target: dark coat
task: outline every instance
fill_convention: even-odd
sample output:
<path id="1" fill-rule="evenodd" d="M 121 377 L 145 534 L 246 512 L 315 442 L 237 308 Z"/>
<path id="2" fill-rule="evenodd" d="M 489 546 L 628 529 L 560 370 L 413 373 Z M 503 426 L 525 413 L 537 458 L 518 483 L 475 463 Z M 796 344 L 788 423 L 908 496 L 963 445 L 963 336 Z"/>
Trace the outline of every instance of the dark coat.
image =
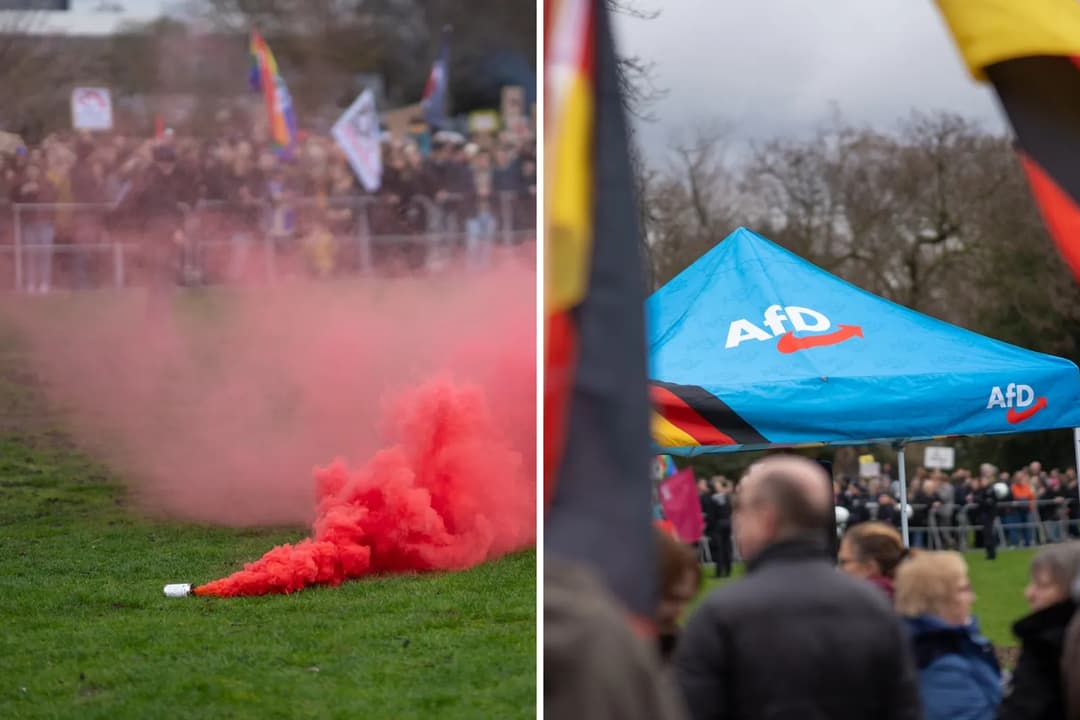
<path id="1" fill-rule="evenodd" d="M 1065 714 L 1061 665 L 1066 629 L 1076 610 L 1076 604 L 1067 600 L 1032 613 L 1014 624 L 1013 631 L 1021 644 L 1021 652 L 1009 687 L 997 713 L 998 720 L 1060 720 Z"/>
<path id="2" fill-rule="evenodd" d="M 145 230 L 165 228 L 178 228 L 184 216 L 180 203 L 191 205 L 195 200 L 194 188 L 189 177 L 178 168 L 168 175 L 155 166 L 151 166 L 140 179 L 135 188 L 124 201 L 124 209 L 131 213 L 137 224 Z"/>
<path id="3" fill-rule="evenodd" d="M 1062 660 L 1062 676 L 1064 684 L 1066 702 L 1067 720 L 1080 720 L 1080 666 L 1080 611 L 1076 612 L 1066 631 L 1064 654 Z"/>
<path id="4" fill-rule="evenodd" d="M 773 544 L 748 564 L 748 577 L 713 591 L 693 615 L 680 639 L 675 660 L 678 678 L 692 718 L 699 720 L 728 718 L 782 720 L 885 720 L 921 718 L 915 670 L 906 633 L 883 594 L 865 581 L 842 574 L 828 561 L 823 543 L 805 538 Z"/>
<path id="5" fill-rule="evenodd" d="M 911 639 L 919 675 L 920 693 L 926 720 L 992 720 L 1002 695 L 1000 671 L 991 642 L 981 634 L 977 624 L 973 622 L 965 626 L 953 626 L 935 617 L 921 616 L 905 620 Z"/>

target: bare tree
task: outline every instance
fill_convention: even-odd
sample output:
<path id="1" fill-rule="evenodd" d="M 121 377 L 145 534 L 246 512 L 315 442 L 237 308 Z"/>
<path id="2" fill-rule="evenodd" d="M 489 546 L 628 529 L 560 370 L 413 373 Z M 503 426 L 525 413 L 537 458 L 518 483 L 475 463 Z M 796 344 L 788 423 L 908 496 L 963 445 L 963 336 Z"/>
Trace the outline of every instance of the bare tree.
<path id="1" fill-rule="evenodd" d="M 21 134 L 29 141 L 34 141 L 59 125 L 58 118 L 70 118 L 68 101 L 73 83 L 101 81 L 101 67 L 93 53 L 84 52 L 84 47 L 72 38 L 67 38 L 49 29 L 46 21 L 48 13 L 36 11 L 0 13 L 0 94 L 11 100 L 0 109 L 0 128 Z"/>
<path id="2" fill-rule="evenodd" d="M 733 226 L 740 204 L 737 180 L 732 170 L 729 154 L 728 129 L 722 125 L 697 127 L 686 135 L 673 141 L 668 153 L 666 167 L 662 170 L 645 176 L 646 227 L 654 280 L 657 285 L 664 283 L 725 237 Z"/>
<path id="3" fill-rule="evenodd" d="M 838 118 L 809 140 L 774 139 L 758 149 L 747 173 L 747 187 L 760 203 L 754 216 L 772 236 L 791 249 L 873 291 L 908 306 L 948 317 L 956 308 L 957 289 L 948 280 L 958 272 L 969 272 L 973 254 L 985 245 L 987 229 L 980 220 L 993 203 L 1014 169 L 1005 139 L 988 134 L 969 121 L 951 114 L 911 115 L 897 135 L 852 127 Z"/>

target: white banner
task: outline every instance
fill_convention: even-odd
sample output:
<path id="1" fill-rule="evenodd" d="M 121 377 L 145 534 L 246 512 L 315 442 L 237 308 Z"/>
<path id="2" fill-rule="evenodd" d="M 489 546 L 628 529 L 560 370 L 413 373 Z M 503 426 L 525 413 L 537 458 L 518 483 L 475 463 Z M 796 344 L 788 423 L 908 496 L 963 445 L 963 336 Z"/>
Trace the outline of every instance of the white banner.
<path id="1" fill-rule="evenodd" d="M 368 89 L 361 93 L 358 97 L 333 126 L 332 135 L 348 157 L 350 164 L 357 176 L 369 192 L 374 192 L 380 187 L 382 170 L 379 119 L 376 111 L 374 94 Z"/>
<path id="2" fill-rule="evenodd" d="M 93 130 L 109 130 L 113 126 L 111 96 L 108 88 L 94 87 L 80 87 L 72 90 L 71 103 L 72 121 L 74 129 Z"/>
<path id="3" fill-rule="evenodd" d="M 928 468 L 949 470 L 954 468 L 955 461 L 955 450 L 950 447 L 939 447 L 929 446 L 924 449 L 924 466 Z"/>

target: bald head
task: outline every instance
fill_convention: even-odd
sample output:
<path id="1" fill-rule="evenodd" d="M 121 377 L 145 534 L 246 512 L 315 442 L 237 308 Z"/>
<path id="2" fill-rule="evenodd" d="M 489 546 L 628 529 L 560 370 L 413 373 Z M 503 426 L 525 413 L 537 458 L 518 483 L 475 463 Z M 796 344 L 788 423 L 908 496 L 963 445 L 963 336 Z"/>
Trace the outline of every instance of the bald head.
<path id="1" fill-rule="evenodd" d="M 736 529 L 741 554 L 750 559 L 770 543 L 798 535 L 821 533 L 828 526 L 832 512 L 833 499 L 830 490 L 832 484 L 820 464 L 799 456 L 779 455 L 767 458 L 751 466 L 740 484 L 739 494 L 740 516 Z"/>

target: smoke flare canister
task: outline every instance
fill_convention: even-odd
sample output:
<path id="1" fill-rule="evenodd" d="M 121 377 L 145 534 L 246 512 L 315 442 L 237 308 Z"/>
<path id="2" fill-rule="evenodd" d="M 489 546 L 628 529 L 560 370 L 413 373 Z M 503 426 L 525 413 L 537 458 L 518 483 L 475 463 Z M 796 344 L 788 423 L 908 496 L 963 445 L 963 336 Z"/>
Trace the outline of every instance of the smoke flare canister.
<path id="1" fill-rule="evenodd" d="M 185 597 L 193 594 L 191 584 L 185 583 L 179 583 L 177 584 L 169 584 L 164 587 L 164 593 L 166 597 L 176 598 L 181 597 Z"/>

